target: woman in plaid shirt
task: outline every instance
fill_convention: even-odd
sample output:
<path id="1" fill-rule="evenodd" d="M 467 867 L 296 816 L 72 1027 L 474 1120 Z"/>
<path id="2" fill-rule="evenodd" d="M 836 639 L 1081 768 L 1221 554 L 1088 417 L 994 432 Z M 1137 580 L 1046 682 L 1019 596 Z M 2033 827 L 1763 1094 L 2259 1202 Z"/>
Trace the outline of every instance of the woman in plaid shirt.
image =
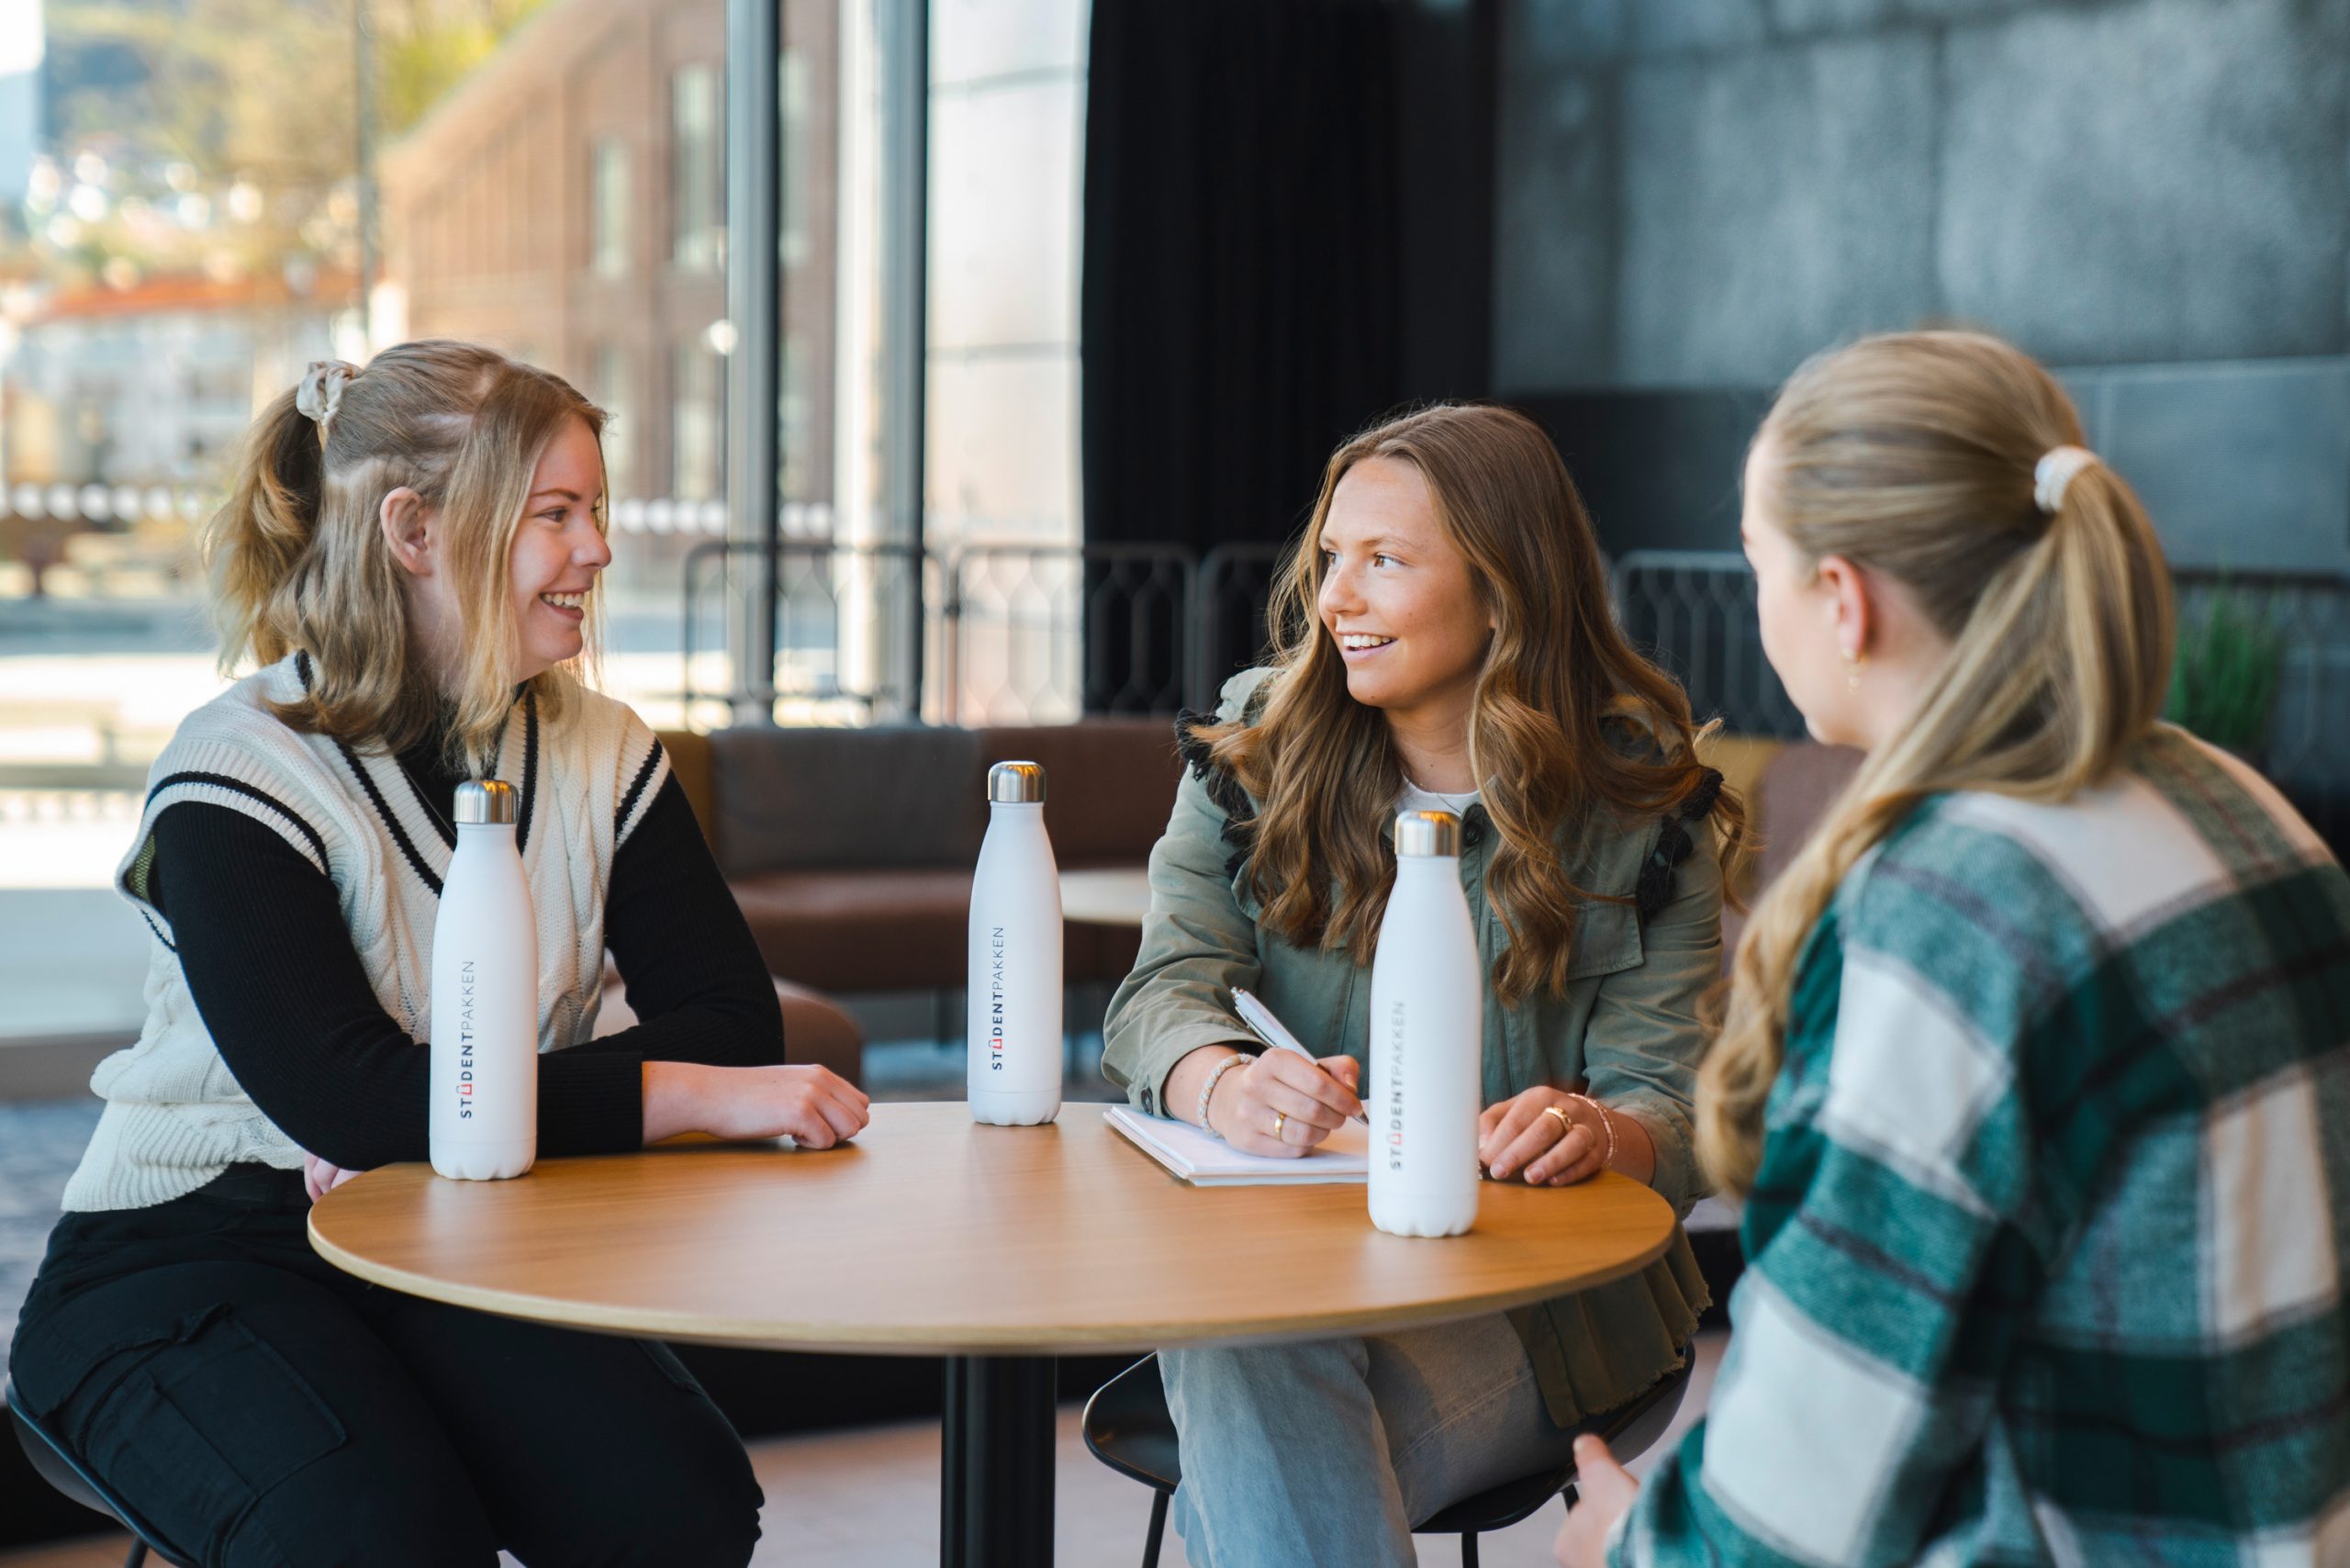
<path id="1" fill-rule="evenodd" d="M 2172 660 L 2172 610 L 2165 561 L 2134 494 L 2084 447 L 2078 418 L 2053 377 L 2007 344 L 1969 333 L 1874 337 L 1809 363 L 1787 384 L 1748 460 L 1742 536 L 1757 577 L 1764 647 L 1816 737 L 1866 749 L 1867 762 L 1744 933 L 1723 1031 L 1700 1079 L 1699 1148 L 1718 1186 L 1744 1196 L 1748 1271 L 1730 1300 L 1734 1334 L 1708 1414 L 1642 1489 L 1587 1439 L 1582 1496 L 1557 1543 L 1561 1563 L 2350 1563 L 2350 880 L 2313 832 L 2251 767 L 2159 721 Z"/>

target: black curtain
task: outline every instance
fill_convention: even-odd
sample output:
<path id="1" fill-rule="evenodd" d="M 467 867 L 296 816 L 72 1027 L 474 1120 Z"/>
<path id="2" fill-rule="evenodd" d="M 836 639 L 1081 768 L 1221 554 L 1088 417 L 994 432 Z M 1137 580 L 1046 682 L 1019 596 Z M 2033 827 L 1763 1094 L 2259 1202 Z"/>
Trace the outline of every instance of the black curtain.
<path id="1" fill-rule="evenodd" d="M 1225 542 L 1283 542 L 1309 511 L 1329 451 L 1399 403 L 1404 393 L 1399 135 L 1404 18 L 1394 0 L 1113 0 L 1093 8 L 1089 70 L 1083 229 L 1081 446 L 1086 535 L 1091 544 L 1181 544 L 1201 553 Z M 1166 689 L 1167 640 L 1107 591 L 1089 595 L 1087 707 L 1093 711 L 1136 706 L 1135 693 Z M 1261 623 L 1239 623 L 1209 659 L 1219 669 L 1248 657 L 1261 639 Z M 1088 586 L 1107 587 L 1109 566 L 1096 561 Z"/>

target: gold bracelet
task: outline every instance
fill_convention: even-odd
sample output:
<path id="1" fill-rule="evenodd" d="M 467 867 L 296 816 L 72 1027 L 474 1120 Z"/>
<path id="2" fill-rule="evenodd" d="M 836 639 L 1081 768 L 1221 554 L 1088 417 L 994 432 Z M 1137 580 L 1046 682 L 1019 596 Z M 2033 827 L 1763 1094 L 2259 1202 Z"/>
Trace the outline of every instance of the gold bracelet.
<path id="1" fill-rule="evenodd" d="M 1573 1092 L 1567 1095 L 1570 1100 L 1579 1100 L 1590 1105 L 1598 1113 L 1606 1135 L 1606 1146 L 1603 1159 L 1603 1168 L 1612 1168 L 1617 1147 L 1617 1136 L 1606 1107 L 1586 1093 Z"/>

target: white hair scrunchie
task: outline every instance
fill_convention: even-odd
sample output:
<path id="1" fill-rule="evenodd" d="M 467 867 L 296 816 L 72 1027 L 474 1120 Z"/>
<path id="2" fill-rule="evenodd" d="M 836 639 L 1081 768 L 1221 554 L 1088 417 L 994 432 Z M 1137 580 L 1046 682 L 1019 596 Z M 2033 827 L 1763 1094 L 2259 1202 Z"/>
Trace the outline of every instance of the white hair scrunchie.
<path id="1" fill-rule="evenodd" d="M 2040 510 L 2052 516 L 2060 510 L 2068 485 L 2080 471 L 2099 462 L 2098 456 L 2087 448 L 2072 445 L 2061 445 L 2051 449 L 2039 459 L 2034 471 L 2034 498 Z"/>
<path id="2" fill-rule="evenodd" d="M 295 391 L 297 409 L 319 425 L 322 438 L 328 433 L 330 423 L 338 409 L 345 385 L 357 372 L 357 368 L 347 362 L 336 360 L 311 362 Z"/>

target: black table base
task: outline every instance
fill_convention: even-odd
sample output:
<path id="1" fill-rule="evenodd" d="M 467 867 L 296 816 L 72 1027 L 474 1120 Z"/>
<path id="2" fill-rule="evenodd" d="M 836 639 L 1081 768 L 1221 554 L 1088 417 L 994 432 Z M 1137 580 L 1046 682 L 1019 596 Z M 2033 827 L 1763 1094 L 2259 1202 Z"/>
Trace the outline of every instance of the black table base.
<path id="1" fill-rule="evenodd" d="M 943 1568 L 1048 1568 L 1053 1557 L 1056 1448 L 1056 1361 L 1052 1357 L 971 1356 L 948 1358 L 946 1365 L 940 1561 Z"/>

